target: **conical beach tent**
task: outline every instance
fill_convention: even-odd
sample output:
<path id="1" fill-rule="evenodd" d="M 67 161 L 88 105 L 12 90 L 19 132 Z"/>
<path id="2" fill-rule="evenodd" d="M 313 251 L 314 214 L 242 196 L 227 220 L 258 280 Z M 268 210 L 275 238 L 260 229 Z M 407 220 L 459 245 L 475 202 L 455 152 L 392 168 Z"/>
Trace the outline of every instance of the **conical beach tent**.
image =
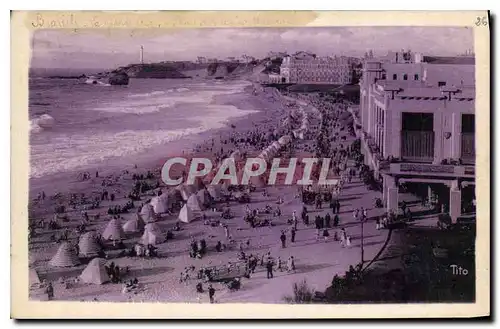
<path id="1" fill-rule="evenodd" d="M 105 283 L 109 281 L 109 277 L 106 271 L 105 266 L 106 261 L 101 258 L 93 258 L 89 263 L 83 271 L 80 276 L 81 281 L 87 283 L 97 284 L 101 284 Z"/>
<path id="2" fill-rule="evenodd" d="M 187 204 L 185 204 L 181 210 L 179 214 L 178 218 L 181 222 L 188 223 L 194 220 L 195 218 L 193 211 L 189 208 Z"/>
<path id="3" fill-rule="evenodd" d="M 148 223 L 145 228 L 144 233 L 141 238 L 140 241 L 141 244 L 146 245 L 150 244 L 153 245 L 159 244 L 164 242 L 166 237 L 163 231 L 160 226 L 156 223 Z"/>
<path id="4" fill-rule="evenodd" d="M 111 219 L 104 231 L 102 235 L 102 237 L 106 240 L 120 240 L 124 239 L 125 235 L 122 226 L 121 222 L 119 219 L 113 218 L 115 219 Z"/>
<path id="5" fill-rule="evenodd" d="M 29 271 L 29 283 L 31 287 L 31 285 L 40 284 L 41 282 L 41 281 L 38 274 L 36 270 L 32 268 L 30 268 Z"/>
<path id="6" fill-rule="evenodd" d="M 187 201 L 187 206 L 192 209 L 190 210 L 196 211 L 200 211 L 202 210 L 202 206 L 199 202 L 197 196 L 193 194 L 193 195 L 190 196 Z"/>
<path id="7" fill-rule="evenodd" d="M 146 222 L 154 221 L 155 219 L 155 212 L 153 207 L 150 203 L 146 203 L 141 209 L 140 214 L 143 220 Z"/>
<path id="8" fill-rule="evenodd" d="M 98 256 L 100 252 L 102 249 L 99 243 L 98 242 L 95 232 L 86 232 L 80 237 L 79 242 L 79 252 L 82 257 L 93 257 Z"/>
<path id="9" fill-rule="evenodd" d="M 156 214 L 160 214 L 164 213 L 168 211 L 168 195 L 166 194 L 162 194 L 159 196 L 153 197 L 150 203 L 150 204 L 153 208 L 154 213 Z"/>
<path id="10" fill-rule="evenodd" d="M 74 248 L 67 242 L 63 242 L 59 247 L 57 252 L 49 262 L 49 265 L 55 267 L 71 267 L 81 264 L 79 259 Z"/>
<path id="11" fill-rule="evenodd" d="M 197 192 L 197 197 L 201 205 L 205 206 L 205 207 L 209 205 L 211 202 L 211 197 L 207 190 L 206 189 L 202 189 Z"/>
<path id="12" fill-rule="evenodd" d="M 215 200 L 220 200 L 222 196 L 221 189 L 220 185 L 209 185 L 207 188 L 207 190 L 211 197 Z"/>
<path id="13" fill-rule="evenodd" d="M 145 226 L 145 223 L 140 216 L 137 216 L 137 217 L 129 219 L 123 226 L 123 231 L 126 233 L 135 233 L 142 232 Z"/>
<path id="14" fill-rule="evenodd" d="M 283 146 L 291 142 L 291 137 L 287 135 L 283 135 L 285 136 L 280 137 L 279 141 L 278 139 L 279 144 Z"/>

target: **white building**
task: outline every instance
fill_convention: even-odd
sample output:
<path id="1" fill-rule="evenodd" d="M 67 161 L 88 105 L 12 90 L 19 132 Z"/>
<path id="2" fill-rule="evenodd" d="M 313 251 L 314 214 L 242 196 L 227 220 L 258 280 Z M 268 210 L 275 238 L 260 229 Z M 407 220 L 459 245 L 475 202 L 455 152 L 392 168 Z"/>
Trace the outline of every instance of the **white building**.
<path id="1" fill-rule="evenodd" d="M 306 53 L 300 53 L 293 56 L 288 56 L 284 58 L 280 70 L 281 78 L 283 83 L 317 84 L 349 84 L 352 80 L 352 70 L 347 58 L 329 57 L 316 57 Z"/>
<path id="2" fill-rule="evenodd" d="M 454 222 L 460 217 L 465 204 L 470 204 L 475 197 L 475 69 L 473 57 L 428 57 L 405 52 L 392 54 L 387 61 L 368 59 L 364 65 L 362 79 L 360 83 L 360 108 L 355 121 L 359 125 L 356 133 L 361 138 L 365 164 L 369 165 L 383 181 L 383 195 L 388 211 L 398 211 L 398 190 L 400 183 L 415 184 L 425 189 L 429 196 L 437 194 L 441 204 L 446 205 Z"/>

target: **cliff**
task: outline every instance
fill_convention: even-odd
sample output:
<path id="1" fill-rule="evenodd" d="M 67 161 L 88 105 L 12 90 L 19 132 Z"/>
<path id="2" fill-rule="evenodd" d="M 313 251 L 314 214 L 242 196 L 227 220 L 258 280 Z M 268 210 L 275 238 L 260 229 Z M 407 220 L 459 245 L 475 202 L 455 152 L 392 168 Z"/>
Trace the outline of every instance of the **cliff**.
<path id="1" fill-rule="evenodd" d="M 206 77 L 211 78 L 219 79 L 226 78 L 244 78 L 249 76 L 253 74 L 255 68 L 258 64 L 257 62 L 247 63 L 221 62 L 209 64 L 207 68 L 207 73 Z"/>
<path id="2" fill-rule="evenodd" d="M 149 79 L 147 78 L 156 79 L 176 79 L 189 78 L 183 74 L 174 66 L 169 63 L 156 63 L 152 64 L 134 64 L 122 67 L 110 73 L 118 74 L 125 73 L 128 77 L 132 78 Z"/>

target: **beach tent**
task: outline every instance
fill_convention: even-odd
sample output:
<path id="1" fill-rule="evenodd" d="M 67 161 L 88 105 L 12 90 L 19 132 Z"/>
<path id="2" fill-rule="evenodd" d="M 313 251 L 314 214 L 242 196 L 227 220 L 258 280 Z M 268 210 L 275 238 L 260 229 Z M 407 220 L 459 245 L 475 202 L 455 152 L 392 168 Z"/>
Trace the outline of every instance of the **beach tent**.
<path id="1" fill-rule="evenodd" d="M 41 282 L 41 281 L 38 274 L 36 270 L 32 268 L 30 268 L 29 271 L 29 282 L 30 286 L 40 284 Z"/>
<path id="2" fill-rule="evenodd" d="M 166 237 L 161 227 L 156 223 L 150 223 L 145 226 L 145 228 L 144 232 L 140 240 L 140 243 L 144 245 L 148 245 L 149 244 L 154 245 L 162 243 L 166 240 Z"/>
<path id="3" fill-rule="evenodd" d="M 281 137 L 280 138 L 278 141 L 281 146 L 282 144 L 282 146 L 287 144 L 291 142 L 291 137 L 287 135 L 285 135 Z"/>
<path id="4" fill-rule="evenodd" d="M 217 201 L 221 199 L 222 195 L 221 186 L 219 185 L 208 185 L 207 190 L 213 200 Z"/>
<path id="5" fill-rule="evenodd" d="M 210 205 L 211 201 L 211 197 L 207 190 L 205 189 L 201 189 L 203 190 L 199 190 L 197 194 L 197 197 L 201 205 L 206 206 Z"/>
<path id="6" fill-rule="evenodd" d="M 55 267 L 71 267 L 79 265 L 80 261 L 76 252 L 74 248 L 67 242 L 63 242 L 59 247 L 56 253 L 49 262 L 49 265 Z"/>
<path id="7" fill-rule="evenodd" d="M 150 203 L 153 208 L 154 213 L 156 214 L 160 214 L 164 213 L 168 211 L 168 195 L 166 194 L 162 194 L 160 195 L 152 198 L 151 202 Z"/>
<path id="8" fill-rule="evenodd" d="M 286 117 L 283 121 L 282 125 L 285 126 L 291 126 L 292 122 L 290 117 Z"/>
<path id="9" fill-rule="evenodd" d="M 152 203 L 147 203 L 143 205 L 140 212 L 140 215 L 145 222 L 153 221 L 156 219 L 153 205 L 150 204 Z"/>
<path id="10" fill-rule="evenodd" d="M 183 184 L 176 186 L 176 190 L 178 190 L 181 194 L 183 200 L 186 201 L 188 200 L 189 196 L 193 193 L 191 188 L 187 185 Z"/>
<path id="11" fill-rule="evenodd" d="M 105 268 L 106 260 L 101 258 L 93 258 L 89 263 L 83 271 L 80 276 L 80 280 L 85 283 L 100 284 L 98 285 L 105 283 L 109 281 L 109 277 L 107 273 Z"/>
<path id="12" fill-rule="evenodd" d="M 142 232 L 145 226 L 145 223 L 140 216 L 137 216 L 137 217 L 129 219 L 123 226 L 123 231 L 126 233 L 135 233 Z"/>
<path id="13" fill-rule="evenodd" d="M 103 232 L 102 237 L 106 240 L 120 240 L 124 239 L 125 235 L 122 226 L 120 219 L 112 218 L 109 222 Z"/>
<path id="14" fill-rule="evenodd" d="M 199 201 L 196 195 L 193 194 L 188 198 L 187 203 L 186 203 L 189 208 L 194 211 L 200 211 L 202 210 L 202 206 Z"/>
<path id="15" fill-rule="evenodd" d="M 178 218 L 181 222 L 188 223 L 189 223 L 195 219 L 195 217 L 193 211 L 189 208 L 187 204 L 185 204 L 181 210 L 179 214 Z"/>
<path id="16" fill-rule="evenodd" d="M 101 245 L 98 242 L 98 240 L 95 232 L 86 232 L 80 237 L 78 247 L 79 245 L 79 252 L 82 257 L 93 257 L 98 256 L 102 249 Z"/>

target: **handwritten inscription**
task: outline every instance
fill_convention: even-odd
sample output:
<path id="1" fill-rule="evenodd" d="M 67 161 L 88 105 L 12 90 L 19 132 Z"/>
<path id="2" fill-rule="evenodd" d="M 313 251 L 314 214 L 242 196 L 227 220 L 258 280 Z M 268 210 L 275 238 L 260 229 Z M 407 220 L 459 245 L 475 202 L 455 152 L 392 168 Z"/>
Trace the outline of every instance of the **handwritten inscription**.
<path id="1" fill-rule="evenodd" d="M 156 19 L 162 16 L 155 16 L 154 20 L 145 15 L 130 15 L 132 14 L 96 15 L 91 17 L 73 14 L 66 14 L 57 15 L 55 20 L 53 15 L 46 15 L 38 13 L 32 21 L 31 26 L 35 28 L 108 28 L 131 27 L 157 28 L 166 27 L 181 27 L 194 26 L 207 27 L 243 25 L 259 25 L 263 26 L 280 25 L 290 25 L 293 20 L 293 16 L 289 19 L 273 19 L 267 16 L 241 17 L 237 15 L 224 17 L 224 15 L 220 15 L 205 19 L 197 17 L 178 15 L 168 15 L 168 20 L 163 21 Z"/>

